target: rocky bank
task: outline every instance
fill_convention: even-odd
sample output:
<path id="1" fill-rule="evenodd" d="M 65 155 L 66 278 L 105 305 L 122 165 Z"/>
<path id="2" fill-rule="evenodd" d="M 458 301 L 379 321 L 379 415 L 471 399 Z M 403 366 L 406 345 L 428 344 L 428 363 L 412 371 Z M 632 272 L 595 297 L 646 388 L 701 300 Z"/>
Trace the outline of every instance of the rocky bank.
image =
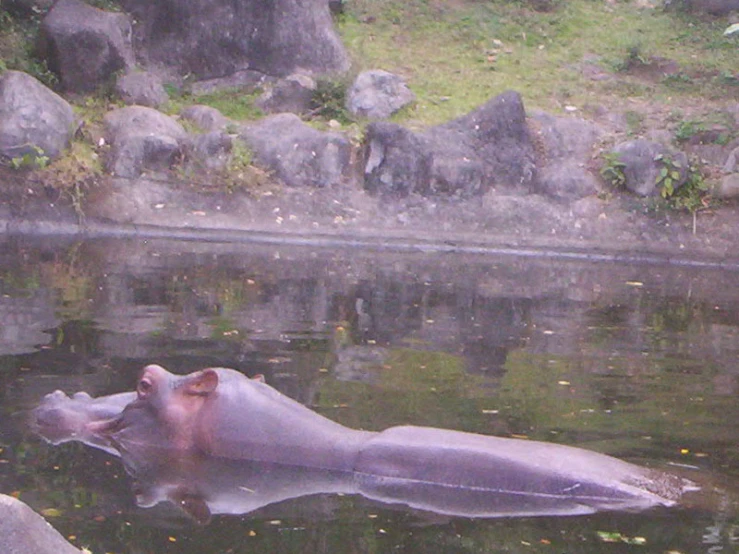
<path id="1" fill-rule="evenodd" d="M 347 109 L 366 124 L 361 138 L 332 119 L 327 126 L 310 124 L 317 76 L 346 73 L 350 62 L 333 28 L 328 2 L 319 0 L 304 3 L 276 2 L 269 17 L 256 2 L 173 2 L 169 13 L 157 4 L 123 1 L 124 12 L 106 12 L 77 0 L 58 0 L 47 11 L 40 27 L 39 50 L 59 78 L 60 92 L 69 97 L 110 86 L 121 103 L 111 104 L 100 125 L 78 120 L 66 99 L 23 72 L 7 71 L 0 76 L 0 154 L 2 158 L 0 224 L 6 233 L 44 232 L 170 235 L 213 240 L 329 241 L 398 248 L 510 250 L 698 260 L 734 265 L 739 259 L 739 211 L 733 198 L 739 194 L 739 103 L 726 102 L 726 127 L 698 133 L 686 144 L 676 145 L 669 134 L 656 132 L 642 138 L 626 137 L 617 114 L 605 114 L 597 120 L 527 110 L 524 99 L 513 90 L 499 94 L 465 116 L 418 132 L 386 119 L 413 100 L 412 90 L 398 77 L 381 70 L 361 73 L 347 92 Z M 189 105 L 177 114 L 167 114 L 166 82 L 176 82 L 197 94 L 227 88 L 262 94 L 257 103 L 267 115 L 255 121 L 232 121 L 210 106 Z M 703 158 L 714 196 L 726 199 L 692 212 L 668 209 L 657 200 L 666 185 L 676 191 L 690 179 L 689 156 Z M 73 141 L 83 142 L 104 167 L 103 173 L 53 171 Z"/>

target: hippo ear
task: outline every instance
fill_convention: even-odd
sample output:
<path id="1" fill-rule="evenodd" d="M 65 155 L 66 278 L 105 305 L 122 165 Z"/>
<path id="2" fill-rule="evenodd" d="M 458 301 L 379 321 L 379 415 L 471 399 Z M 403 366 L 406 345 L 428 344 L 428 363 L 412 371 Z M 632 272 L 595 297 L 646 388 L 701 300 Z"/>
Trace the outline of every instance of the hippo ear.
<path id="1" fill-rule="evenodd" d="M 168 493 L 168 497 L 170 501 L 179 507 L 192 519 L 200 525 L 204 525 L 210 522 L 211 518 L 211 512 L 207 504 L 202 497 L 190 493 L 182 487 L 178 488 Z"/>
<path id="2" fill-rule="evenodd" d="M 266 380 L 264 375 L 262 374 L 258 374 L 254 376 L 250 379 L 257 381 L 261 383 L 266 383 Z"/>
<path id="3" fill-rule="evenodd" d="M 213 369 L 208 368 L 189 375 L 185 383 L 185 389 L 188 394 L 199 395 L 207 395 L 213 392 L 218 387 L 219 379 L 217 372 Z"/>

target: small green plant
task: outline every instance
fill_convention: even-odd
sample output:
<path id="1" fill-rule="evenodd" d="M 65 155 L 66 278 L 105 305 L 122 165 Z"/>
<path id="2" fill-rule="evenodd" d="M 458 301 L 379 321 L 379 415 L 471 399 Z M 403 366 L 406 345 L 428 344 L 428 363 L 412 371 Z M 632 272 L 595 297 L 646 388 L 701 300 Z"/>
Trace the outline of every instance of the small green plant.
<path id="1" fill-rule="evenodd" d="M 27 169 L 41 169 L 46 167 L 49 162 L 49 157 L 45 155 L 43 149 L 35 145 L 30 145 L 31 151 L 27 152 L 21 156 L 11 158 L 10 163 L 11 167 L 16 170 Z"/>
<path id="2" fill-rule="evenodd" d="M 231 158 L 227 167 L 227 171 L 234 172 L 242 171 L 252 165 L 252 152 L 242 139 L 237 138 L 232 140 Z"/>
<path id="3" fill-rule="evenodd" d="M 222 173 L 222 184 L 228 192 L 234 192 L 238 190 L 252 192 L 267 185 L 270 181 L 269 176 L 266 172 L 256 167 L 252 164 L 253 160 L 253 153 L 245 142 L 241 138 L 236 138 L 232 141 L 230 161 Z"/>
<path id="4" fill-rule="evenodd" d="M 613 186 L 620 188 L 625 186 L 626 179 L 623 169 L 624 171 L 625 164 L 621 161 L 619 153 L 615 152 L 603 153 L 604 163 L 600 171 L 601 176 L 609 183 Z"/>
<path id="5" fill-rule="evenodd" d="M 80 222 L 85 220 L 84 205 L 89 191 L 98 185 L 102 178 L 103 170 L 101 159 L 91 144 L 81 140 L 74 140 L 63 154 L 46 167 L 38 168 L 34 175 L 34 179 L 49 189 L 57 191 L 60 197 L 66 198 L 74 209 Z"/>
<path id="6" fill-rule="evenodd" d="M 698 165 L 694 163 L 690 164 L 685 168 L 677 161 L 667 156 L 659 155 L 655 157 L 655 161 L 660 162 L 662 166 L 658 175 L 655 180 L 661 197 L 666 203 L 667 207 L 677 210 L 686 210 L 694 214 L 710 205 L 710 199 L 708 195 L 710 187 Z M 682 176 L 684 181 L 680 187 L 676 188 Z"/>
<path id="7" fill-rule="evenodd" d="M 694 84 L 690 76 L 683 72 L 679 72 L 677 73 L 668 75 L 662 79 L 662 84 L 677 90 L 686 90 L 690 86 Z"/>
<path id="8" fill-rule="evenodd" d="M 612 65 L 615 71 L 622 72 L 627 71 L 636 67 L 649 64 L 648 56 L 644 55 L 641 45 L 637 44 L 634 44 L 627 47 L 624 57 L 614 61 Z"/>
<path id="9" fill-rule="evenodd" d="M 686 210 L 694 214 L 698 211 L 711 206 L 711 199 L 709 195 L 710 186 L 704 177 L 703 173 L 697 165 L 689 165 L 687 172 L 687 178 L 685 183 L 668 199 L 672 208 L 680 210 Z"/>
<path id="10" fill-rule="evenodd" d="M 624 113 L 624 115 L 627 127 L 627 131 L 629 135 L 636 136 L 640 135 L 644 129 L 644 117 L 641 113 L 631 110 L 629 110 Z"/>
<path id="11" fill-rule="evenodd" d="M 319 116 L 328 119 L 335 119 L 344 124 L 351 123 L 353 120 L 345 106 L 346 92 L 347 84 L 340 80 L 323 79 L 318 81 L 317 85 L 312 97 L 311 106 L 313 115 Z"/>
<path id="12" fill-rule="evenodd" d="M 661 165 L 660 171 L 655 179 L 655 183 L 659 190 L 661 197 L 665 199 L 672 197 L 675 192 L 675 186 L 680 182 L 682 165 L 677 161 L 668 156 L 659 154 L 653 159 Z"/>
<path id="13" fill-rule="evenodd" d="M 688 141 L 697 134 L 705 129 L 705 125 L 701 121 L 687 120 L 679 123 L 675 132 L 675 140 L 679 143 L 687 142 Z"/>

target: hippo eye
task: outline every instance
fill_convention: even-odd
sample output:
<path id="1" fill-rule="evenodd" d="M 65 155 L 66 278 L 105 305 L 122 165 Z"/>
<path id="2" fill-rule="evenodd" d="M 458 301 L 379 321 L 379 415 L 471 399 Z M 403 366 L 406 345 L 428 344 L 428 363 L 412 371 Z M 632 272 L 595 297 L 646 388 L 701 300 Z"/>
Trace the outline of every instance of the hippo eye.
<path id="1" fill-rule="evenodd" d="M 146 377 L 139 380 L 137 387 L 137 392 L 140 397 L 147 397 L 151 393 L 153 386 L 152 382 Z"/>

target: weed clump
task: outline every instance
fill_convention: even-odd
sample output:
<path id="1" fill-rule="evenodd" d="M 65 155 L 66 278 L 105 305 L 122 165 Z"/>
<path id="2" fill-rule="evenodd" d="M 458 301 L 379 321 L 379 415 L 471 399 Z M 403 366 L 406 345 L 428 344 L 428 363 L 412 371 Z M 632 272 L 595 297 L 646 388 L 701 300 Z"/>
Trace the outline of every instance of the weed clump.
<path id="1" fill-rule="evenodd" d="M 353 122 L 353 118 L 346 108 L 346 98 L 347 84 L 344 80 L 330 79 L 319 79 L 316 84 L 316 88 L 313 94 L 311 102 L 311 110 L 312 115 L 324 118 L 329 120 L 334 119 L 344 124 L 348 124 Z"/>

